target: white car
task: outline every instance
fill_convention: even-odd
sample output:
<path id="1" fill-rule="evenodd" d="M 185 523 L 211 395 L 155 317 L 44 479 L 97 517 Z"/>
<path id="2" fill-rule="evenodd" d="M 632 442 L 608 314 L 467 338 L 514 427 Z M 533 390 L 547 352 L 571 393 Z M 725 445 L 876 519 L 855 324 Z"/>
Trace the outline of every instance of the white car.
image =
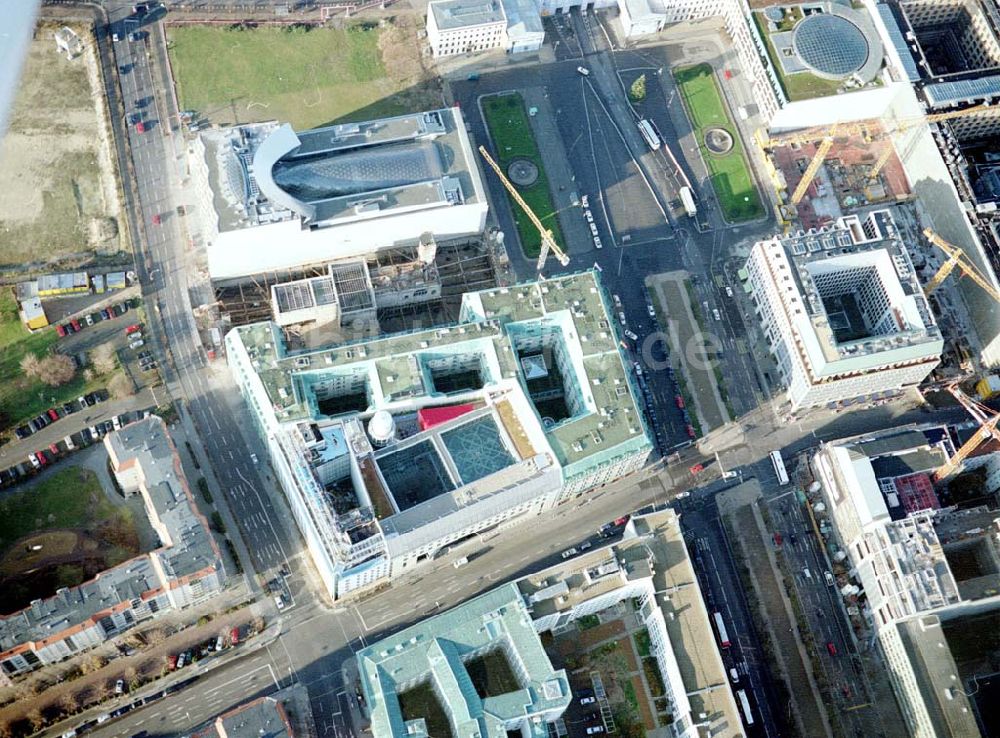
<path id="1" fill-rule="evenodd" d="M 621 303 L 622 305 L 619 295 L 615 294 L 612 295 L 614 303 L 617 308 L 621 308 Z"/>
<path id="2" fill-rule="evenodd" d="M 577 72 L 583 76 L 589 76 L 590 72 L 587 68 L 582 66 L 578 66 L 577 68 Z"/>
<path id="3" fill-rule="evenodd" d="M 713 308 L 712 312 L 713 316 L 716 321 L 721 321 L 721 315 L 718 309 Z"/>
<path id="4" fill-rule="evenodd" d="M 605 732 L 604 726 L 593 726 L 586 728 L 586 734 L 588 735 L 601 734 Z"/>
<path id="5" fill-rule="evenodd" d="M 656 315 L 654 306 L 651 304 L 647 304 L 647 311 L 650 317 L 655 319 Z"/>
<path id="6" fill-rule="evenodd" d="M 598 236 L 599 234 L 595 223 L 591 222 L 589 224 L 592 236 Z"/>
<path id="7" fill-rule="evenodd" d="M 275 603 L 279 611 L 284 610 L 285 604 L 282 594 L 277 594 L 274 598 Z"/>
<path id="8" fill-rule="evenodd" d="M 143 339 L 140 339 L 129 342 L 129 348 L 134 350 L 140 348 L 145 345 Z"/>
<path id="9" fill-rule="evenodd" d="M 114 416 L 112 419 L 113 428 L 118 431 L 122 426 L 122 424 L 120 416 Z"/>
<path id="10" fill-rule="evenodd" d="M 602 248 L 602 242 L 600 238 L 596 236 L 593 239 L 595 247 L 595 248 L 600 249 Z"/>
<path id="11" fill-rule="evenodd" d="M 633 332 L 629 329 L 625 329 L 624 333 L 627 337 L 634 341 L 638 341 L 638 335 Z"/>
<path id="12" fill-rule="evenodd" d="M 562 559 L 567 559 L 575 555 L 580 552 L 575 548 L 571 548 L 562 552 L 561 555 Z"/>
<path id="13" fill-rule="evenodd" d="M 581 207 L 586 208 L 584 209 L 589 208 L 589 199 L 587 195 L 582 195 L 580 201 Z"/>
<path id="14" fill-rule="evenodd" d="M 255 464 L 259 463 L 258 462 L 258 458 L 255 453 L 251 453 L 250 456 L 251 461 Z"/>
<path id="15" fill-rule="evenodd" d="M 623 311 L 619 311 L 618 316 L 620 322 L 623 326 L 626 325 L 626 319 L 625 315 Z"/>
<path id="16" fill-rule="evenodd" d="M 582 705 L 594 704 L 596 702 L 596 698 L 593 696 L 582 697 L 579 701 L 579 704 Z"/>
<path id="17" fill-rule="evenodd" d="M 41 464 L 40 463 L 34 454 L 29 454 L 28 458 L 34 468 L 36 469 L 40 468 Z"/>
<path id="18" fill-rule="evenodd" d="M 728 297 L 733 297 L 733 293 L 732 288 L 727 285 L 725 289 Z"/>
<path id="19" fill-rule="evenodd" d="M 584 216 L 587 222 L 589 223 L 593 223 L 594 221 L 592 213 L 589 209 L 588 209 L 584 211 Z"/>

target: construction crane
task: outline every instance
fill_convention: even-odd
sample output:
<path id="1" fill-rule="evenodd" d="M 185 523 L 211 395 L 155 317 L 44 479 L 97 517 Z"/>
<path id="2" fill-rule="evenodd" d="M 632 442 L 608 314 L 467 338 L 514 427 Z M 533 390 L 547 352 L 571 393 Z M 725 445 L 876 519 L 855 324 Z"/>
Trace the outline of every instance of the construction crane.
<path id="1" fill-rule="evenodd" d="M 990 105 L 979 105 L 970 108 L 926 115 L 909 116 L 897 119 L 887 126 L 874 119 L 864 120 L 852 123 L 838 123 L 829 128 L 819 129 L 814 128 L 796 133 L 770 138 L 762 130 L 758 131 L 757 140 L 761 147 L 767 149 L 782 145 L 809 144 L 821 141 L 813 158 L 799 182 L 790 200 L 791 205 L 796 206 L 801 200 L 832 147 L 834 138 L 838 135 L 861 135 L 869 138 L 871 131 L 881 129 L 880 138 L 896 133 L 900 133 L 922 123 L 936 123 L 977 113 L 990 109 Z M 874 180 L 891 157 L 895 149 L 889 142 L 868 174 L 869 180 Z"/>
<path id="2" fill-rule="evenodd" d="M 815 155 L 805 171 L 790 199 L 790 204 L 796 207 L 807 191 L 809 186 L 820 168 L 823 164 L 834 142 L 835 131 L 832 128 L 830 134 L 824 138 L 817 148 Z"/>
<path id="3" fill-rule="evenodd" d="M 923 231 L 925 237 L 947 255 L 948 257 L 935 274 L 926 284 L 924 288 L 927 294 L 934 292 L 956 267 L 969 277 L 979 286 L 996 302 L 1000 305 L 1000 290 L 996 289 L 974 263 L 969 260 L 962 249 L 946 241 L 928 228 Z"/>
<path id="4" fill-rule="evenodd" d="M 940 482 L 952 475 L 961 465 L 963 461 L 985 441 L 992 438 L 1000 442 L 1000 431 L 997 427 L 1000 422 L 1000 415 L 989 407 L 967 396 L 958 386 L 957 382 L 952 382 L 945 388 L 980 424 L 980 428 L 958 450 L 945 464 L 935 470 L 933 477 L 935 482 Z"/>
<path id="5" fill-rule="evenodd" d="M 538 272 L 544 268 L 550 249 L 562 266 L 567 266 L 570 260 L 568 255 L 564 253 L 555 240 L 551 230 L 546 228 L 524 200 L 514 186 L 505 175 L 499 166 L 488 153 L 484 146 L 480 145 L 478 150 L 482 156 L 491 167 L 512 197 L 527 215 L 541 235 L 541 246 L 536 268 Z"/>

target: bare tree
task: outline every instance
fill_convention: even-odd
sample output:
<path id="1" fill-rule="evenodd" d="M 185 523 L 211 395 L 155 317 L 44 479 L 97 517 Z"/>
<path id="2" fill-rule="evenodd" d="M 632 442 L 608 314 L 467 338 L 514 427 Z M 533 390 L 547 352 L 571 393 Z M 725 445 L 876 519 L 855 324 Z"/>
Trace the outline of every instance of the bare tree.
<path id="1" fill-rule="evenodd" d="M 116 352 L 114 345 L 110 343 L 104 343 L 95 348 L 90 354 L 91 362 L 96 371 L 101 374 L 107 374 L 115 370 L 118 364 Z"/>
<path id="2" fill-rule="evenodd" d="M 156 627 L 158 628 L 152 628 L 145 632 L 145 635 L 148 643 L 155 646 L 161 643 L 167 638 L 162 628 Z"/>
<path id="3" fill-rule="evenodd" d="M 111 395 L 116 399 L 124 399 L 135 394 L 135 387 L 131 379 L 123 372 L 117 372 L 109 383 L 108 388 Z"/>
<path id="4" fill-rule="evenodd" d="M 28 353 L 21 359 L 20 366 L 21 370 L 27 375 L 33 377 L 37 375 L 38 367 L 40 361 L 36 354 Z"/>
<path id="5" fill-rule="evenodd" d="M 106 663 L 106 659 L 102 656 L 98 654 L 90 654 L 81 664 L 81 671 L 85 674 L 89 674 L 97 671 L 102 668 Z"/>
<path id="6" fill-rule="evenodd" d="M 0 738 L 12 738 L 13 734 L 13 729 L 9 718 L 0 718 Z"/>
<path id="7" fill-rule="evenodd" d="M 27 713 L 26 718 L 32 726 L 33 731 L 37 731 L 44 727 L 46 723 L 46 721 L 39 708 L 33 708 Z"/>
<path id="8" fill-rule="evenodd" d="M 129 666 L 125 671 L 124 678 L 129 687 L 130 690 L 134 690 L 139 687 L 141 683 L 139 677 L 137 669 L 133 666 Z"/>
<path id="9" fill-rule="evenodd" d="M 79 711 L 80 707 L 79 696 L 74 692 L 67 690 L 59 697 L 59 707 L 68 715 L 72 715 Z"/>
<path id="10" fill-rule="evenodd" d="M 76 372 L 76 366 L 70 357 L 58 353 L 44 358 L 38 363 L 37 372 L 37 377 L 46 384 L 53 387 L 60 386 L 72 380 Z"/>

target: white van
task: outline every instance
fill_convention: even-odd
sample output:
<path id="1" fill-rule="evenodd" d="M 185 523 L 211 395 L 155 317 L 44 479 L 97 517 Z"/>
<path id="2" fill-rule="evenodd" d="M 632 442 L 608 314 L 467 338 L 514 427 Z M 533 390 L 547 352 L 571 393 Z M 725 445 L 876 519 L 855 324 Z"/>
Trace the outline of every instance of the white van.
<path id="1" fill-rule="evenodd" d="M 824 572 L 825 581 L 827 585 L 832 586 L 835 584 L 835 580 L 831 572 L 828 570 Z"/>
<path id="2" fill-rule="evenodd" d="M 457 569 L 458 568 L 467 564 L 469 561 L 468 557 L 463 556 L 453 562 L 453 567 Z"/>
<path id="3" fill-rule="evenodd" d="M 806 579 L 810 579 L 811 581 L 811 573 L 809 569 L 808 568 L 804 568 L 803 570 L 803 574 Z"/>

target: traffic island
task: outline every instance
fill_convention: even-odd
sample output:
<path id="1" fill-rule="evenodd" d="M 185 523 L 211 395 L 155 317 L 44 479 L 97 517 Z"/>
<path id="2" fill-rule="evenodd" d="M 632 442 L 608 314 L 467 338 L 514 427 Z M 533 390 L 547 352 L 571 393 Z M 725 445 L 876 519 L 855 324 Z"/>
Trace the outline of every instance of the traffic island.
<path id="1" fill-rule="evenodd" d="M 565 240 L 558 221 L 548 179 L 521 93 L 507 93 L 480 98 L 480 106 L 498 163 L 525 201 L 545 227 L 552 231 L 554 239 L 565 252 Z M 520 206 L 508 195 L 510 205 L 522 250 L 526 257 L 533 258 L 539 256 L 541 245 L 541 235 Z"/>
<path id="2" fill-rule="evenodd" d="M 723 216 L 727 222 L 734 223 L 755 220 L 765 213 L 738 136 L 736 127 L 729 114 L 716 81 L 712 67 L 708 63 L 674 69 L 673 75 L 705 164 Z M 724 133 L 733 145 L 726 149 Z"/>

